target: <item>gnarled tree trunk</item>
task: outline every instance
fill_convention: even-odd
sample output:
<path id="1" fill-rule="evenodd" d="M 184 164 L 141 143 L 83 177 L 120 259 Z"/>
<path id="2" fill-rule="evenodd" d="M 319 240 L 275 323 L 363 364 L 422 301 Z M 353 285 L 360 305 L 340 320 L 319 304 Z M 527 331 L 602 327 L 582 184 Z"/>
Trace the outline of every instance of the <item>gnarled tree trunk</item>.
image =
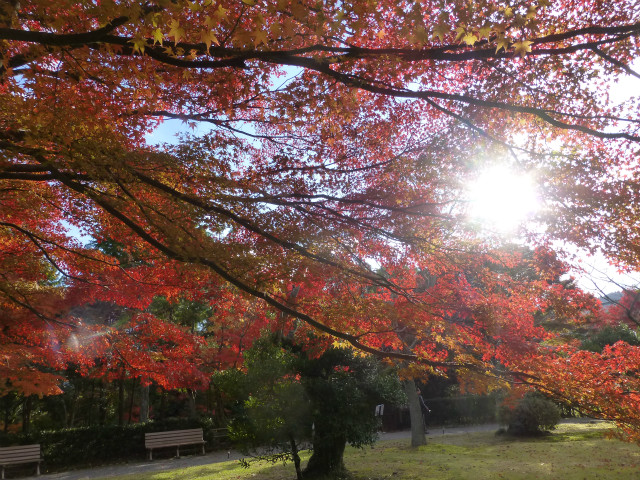
<path id="1" fill-rule="evenodd" d="M 313 437 L 313 452 L 304 471 L 304 479 L 310 479 L 317 477 L 340 479 L 346 477 L 346 470 L 343 459 L 346 445 L 346 439 L 345 435 L 338 432 L 333 432 L 321 425 L 317 425 Z"/>

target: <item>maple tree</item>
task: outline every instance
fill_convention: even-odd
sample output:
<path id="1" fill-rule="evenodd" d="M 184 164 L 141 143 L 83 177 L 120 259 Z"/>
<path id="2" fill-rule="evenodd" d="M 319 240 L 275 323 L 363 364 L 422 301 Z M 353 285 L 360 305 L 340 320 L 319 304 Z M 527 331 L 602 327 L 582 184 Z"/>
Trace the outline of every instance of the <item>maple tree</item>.
<path id="1" fill-rule="evenodd" d="M 592 412 L 619 421 L 635 439 L 640 436 L 634 363 L 640 358 L 634 347 L 618 346 L 600 354 L 579 352 L 536 323 L 535 312 L 552 308 L 579 322 L 591 303 L 587 297 L 554 281 L 564 268 L 545 247 L 550 239 L 563 239 L 593 249 L 601 245 L 620 266 L 638 266 L 637 197 L 640 123 L 637 97 L 618 105 L 609 101 L 613 84 L 623 74 L 639 77 L 628 65 L 638 57 L 640 14 L 633 1 L 570 0 L 517 2 L 357 1 L 160 0 L 144 2 L 42 0 L 3 3 L 0 17 L 1 65 L 0 70 L 0 233 L 6 282 L 2 299 L 22 316 L 3 317 L 3 325 L 59 324 L 43 298 L 31 306 L 10 293 L 34 273 L 15 271 L 10 250 L 16 244 L 30 252 L 25 265 L 52 265 L 75 304 L 102 299 L 143 312 L 156 296 L 201 295 L 221 313 L 219 350 L 232 354 L 220 364 L 238 359 L 240 338 L 250 341 L 264 327 L 304 337 L 310 329 L 379 356 L 417 362 L 434 375 L 455 368 L 465 383 L 485 388 L 490 377 L 530 383 L 569 403 L 588 404 Z M 540 216 L 547 229 L 530 231 L 530 240 L 541 244 L 533 260 L 497 249 L 493 239 L 475 235 L 464 215 L 463 183 L 489 157 L 507 158 L 522 170 L 536 173 L 547 206 Z M 171 146 L 148 145 L 144 136 L 168 118 L 211 130 Z M 129 257 L 125 262 L 83 246 L 67 232 L 70 225 L 99 242 L 117 240 Z M 508 276 L 491 266 L 524 262 L 537 272 L 536 279 Z M 604 383 L 588 376 L 610 371 Z"/>

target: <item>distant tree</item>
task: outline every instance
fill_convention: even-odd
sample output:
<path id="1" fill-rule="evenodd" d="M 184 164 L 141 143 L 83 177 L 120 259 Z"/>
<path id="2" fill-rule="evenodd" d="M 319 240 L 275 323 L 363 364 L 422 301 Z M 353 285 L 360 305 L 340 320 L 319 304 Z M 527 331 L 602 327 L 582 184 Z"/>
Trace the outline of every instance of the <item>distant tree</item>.
<path id="1" fill-rule="evenodd" d="M 613 345 L 620 341 L 625 342 L 630 345 L 639 346 L 640 344 L 640 339 L 636 330 L 632 330 L 628 325 L 624 324 L 618 325 L 607 325 L 589 335 L 586 339 L 582 341 L 581 348 L 587 350 L 594 352 L 602 352 L 605 347 Z"/>
<path id="2" fill-rule="evenodd" d="M 617 325 L 624 324 L 634 328 L 640 327 L 640 289 L 625 289 L 620 293 L 620 298 L 610 297 L 605 297 L 607 304 L 603 306 L 599 319 L 601 324 Z"/>

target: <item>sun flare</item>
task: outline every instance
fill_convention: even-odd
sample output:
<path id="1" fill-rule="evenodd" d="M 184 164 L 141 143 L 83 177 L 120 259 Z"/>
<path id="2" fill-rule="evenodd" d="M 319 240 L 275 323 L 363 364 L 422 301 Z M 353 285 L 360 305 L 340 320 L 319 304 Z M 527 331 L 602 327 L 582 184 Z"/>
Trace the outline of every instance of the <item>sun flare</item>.
<path id="1" fill-rule="evenodd" d="M 518 173 L 505 166 L 494 166 L 480 174 L 478 178 L 469 187 L 469 205 L 468 214 L 475 221 L 479 222 L 490 229 L 494 229 L 502 233 L 513 231 L 539 209 L 539 202 L 534 181 L 529 175 Z"/>

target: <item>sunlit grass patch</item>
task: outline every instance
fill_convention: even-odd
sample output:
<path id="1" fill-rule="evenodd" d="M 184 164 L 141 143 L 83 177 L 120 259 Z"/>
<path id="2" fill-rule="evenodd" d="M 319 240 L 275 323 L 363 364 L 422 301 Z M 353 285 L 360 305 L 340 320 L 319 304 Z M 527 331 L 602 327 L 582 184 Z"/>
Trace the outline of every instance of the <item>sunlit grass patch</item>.
<path id="1" fill-rule="evenodd" d="M 604 479 L 637 480 L 640 476 L 640 447 L 604 437 L 613 425 L 601 422 L 595 423 L 563 423 L 549 436 L 524 439 L 516 439 L 490 432 L 452 435 L 430 435 L 428 445 L 418 448 L 410 448 L 409 439 L 379 442 L 372 448 L 359 449 L 347 448 L 345 462 L 355 480 L 384 480 L 388 479 L 409 480 L 485 480 L 502 479 L 517 480 L 552 479 L 565 480 Z M 171 479 L 200 480 L 281 480 L 295 480 L 293 465 L 254 464 L 248 469 L 244 469 L 235 461 L 221 463 L 156 473 L 118 477 L 117 480 L 167 480 Z"/>

